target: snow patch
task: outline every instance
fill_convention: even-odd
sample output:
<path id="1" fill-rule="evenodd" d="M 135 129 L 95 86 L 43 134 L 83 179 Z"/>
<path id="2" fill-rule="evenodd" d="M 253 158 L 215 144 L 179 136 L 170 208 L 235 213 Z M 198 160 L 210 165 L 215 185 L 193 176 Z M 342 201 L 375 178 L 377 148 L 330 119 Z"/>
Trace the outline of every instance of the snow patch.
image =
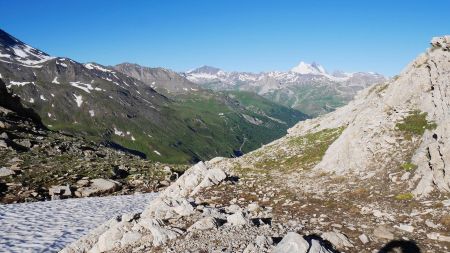
<path id="1" fill-rule="evenodd" d="M 161 153 L 156 150 L 154 150 L 154 153 L 160 156 L 161 156 Z"/>
<path id="2" fill-rule="evenodd" d="M 147 194 L 139 194 L 118 196 L 77 198 L 70 199 L 16 204 L 0 205 L 1 221 L 2 227 L 0 230 L 1 252 L 57 252 L 66 246 L 75 241 L 100 225 L 119 214 L 126 213 L 137 213 L 142 212 L 148 203 L 157 196 L 154 192 Z"/>
<path id="3" fill-rule="evenodd" d="M 83 100 L 82 96 L 81 95 L 77 96 L 78 95 L 73 94 L 75 98 L 75 101 L 78 107 L 81 107 Z"/>
<path id="4" fill-rule="evenodd" d="M 93 110 L 89 110 L 89 113 L 91 117 L 94 117 L 95 115 L 95 111 Z"/>
<path id="5" fill-rule="evenodd" d="M 56 84 L 60 84 L 57 79 L 58 78 L 56 75 L 52 81 L 52 83 Z"/>
<path id="6" fill-rule="evenodd" d="M 76 82 L 70 82 L 70 85 L 74 87 L 78 88 L 88 93 L 90 93 L 90 90 L 94 90 L 94 89 L 91 84 L 82 83 L 78 81 Z"/>
<path id="7" fill-rule="evenodd" d="M 121 131 L 119 130 L 115 127 L 114 128 L 114 134 L 119 136 L 123 136 L 122 137 L 126 135 Z"/>
<path id="8" fill-rule="evenodd" d="M 85 66 L 86 68 L 91 70 L 95 69 L 103 72 L 111 73 L 115 73 L 114 71 L 104 68 L 101 66 L 91 63 L 86 63 L 88 64 L 84 64 L 84 68 Z"/>
<path id="9" fill-rule="evenodd" d="M 22 82 L 10 81 L 10 83 L 7 87 L 7 88 L 11 88 L 13 86 L 24 86 L 28 84 L 35 84 L 32 82 Z"/>
<path id="10" fill-rule="evenodd" d="M 40 95 L 40 99 L 44 101 L 48 101 L 47 100 L 43 95 Z"/>

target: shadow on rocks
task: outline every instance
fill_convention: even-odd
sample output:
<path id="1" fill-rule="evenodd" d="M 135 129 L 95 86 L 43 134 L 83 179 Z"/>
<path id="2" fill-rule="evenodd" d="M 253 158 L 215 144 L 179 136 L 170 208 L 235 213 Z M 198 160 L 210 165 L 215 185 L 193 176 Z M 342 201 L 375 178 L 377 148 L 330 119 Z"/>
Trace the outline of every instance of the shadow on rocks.
<path id="1" fill-rule="evenodd" d="M 308 242 L 311 246 L 311 242 L 314 240 L 318 241 L 322 247 L 326 248 L 329 252 L 336 253 L 340 253 L 340 251 L 337 251 L 334 247 L 332 243 L 324 239 L 318 235 L 317 234 L 314 234 L 303 237 L 308 241 Z"/>
<path id="2" fill-rule="evenodd" d="M 421 253 L 420 249 L 414 241 L 400 240 L 393 240 L 388 243 L 382 248 L 377 252 L 379 253 Z"/>

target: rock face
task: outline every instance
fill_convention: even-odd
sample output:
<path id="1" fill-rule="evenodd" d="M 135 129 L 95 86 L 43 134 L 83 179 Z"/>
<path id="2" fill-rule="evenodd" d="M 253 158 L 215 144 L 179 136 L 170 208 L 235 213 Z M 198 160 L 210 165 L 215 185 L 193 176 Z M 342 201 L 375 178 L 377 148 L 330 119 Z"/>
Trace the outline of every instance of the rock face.
<path id="1" fill-rule="evenodd" d="M 417 171 L 414 176 L 414 180 L 420 180 L 413 192 L 416 196 L 424 196 L 435 190 L 449 192 L 450 178 L 449 163 L 450 133 L 447 127 L 450 120 L 448 116 L 450 98 L 446 95 L 450 87 L 450 81 L 448 73 L 450 69 L 448 46 L 448 37 L 433 38 L 432 46 L 427 52 L 422 54 L 413 61 L 400 75 L 385 83 L 365 90 L 353 101 L 348 105 L 322 117 L 299 124 L 289 130 L 290 133 L 296 133 L 345 126 L 345 130 L 339 137 L 328 149 L 320 163 L 316 165 L 314 169 L 341 174 L 354 174 L 365 175 L 370 171 L 387 169 L 394 164 L 409 160 L 418 166 Z M 415 136 L 420 146 L 409 154 L 399 145 L 407 136 L 398 136 L 398 123 L 414 111 L 419 111 L 426 114 L 426 121 L 436 124 L 436 128 L 425 129 L 423 135 Z"/>

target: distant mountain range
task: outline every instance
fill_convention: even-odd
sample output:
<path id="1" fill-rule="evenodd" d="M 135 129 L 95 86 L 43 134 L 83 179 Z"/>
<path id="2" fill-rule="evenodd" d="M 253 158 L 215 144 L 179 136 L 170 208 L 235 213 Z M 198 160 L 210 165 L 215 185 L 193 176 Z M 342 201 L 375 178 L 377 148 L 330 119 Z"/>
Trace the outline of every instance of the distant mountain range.
<path id="1" fill-rule="evenodd" d="M 357 92 L 373 84 L 385 81 L 385 77 L 379 74 L 371 72 L 358 72 L 354 73 L 338 72 L 329 75 L 321 65 L 314 63 L 310 64 L 301 62 L 296 66 L 287 72 L 277 71 L 257 73 L 241 72 L 226 72 L 215 67 L 205 66 L 184 73 L 187 79 L 205 88 L 216 90 L 233 90 L 254 92 L 275 102 L 301 111 L 312 116 L 317 116 L 336 109 L 336 108 L 346 104 L 355 96 Z"/>
<path id="2" fill-rule="evenodd" d="M 40 116 L 47 127 L 53 130 L 60 130 L 83 136 L 87 138 L 142 155 L 150 159 L 173 163 L 193 162 L 219 156 L 233 156 L 245 153 L 285 134 L 286 130 L 300 120 L 308 117 L 303 113 L 277 104 L 255 94 L 243 92 L 213 92 L 201 88 L 181 75 L 169 70 L 158 68 L 153 69 L 131 64 L 121 64 L 114 67 L 108 67 L 95 63 L 82 64 L 68 58 L 54 57 L 24 43 L 0 29 L 0 78 L 4 80 L 9 90 L 21 98 L 25 105 L 35 110 Z"/>

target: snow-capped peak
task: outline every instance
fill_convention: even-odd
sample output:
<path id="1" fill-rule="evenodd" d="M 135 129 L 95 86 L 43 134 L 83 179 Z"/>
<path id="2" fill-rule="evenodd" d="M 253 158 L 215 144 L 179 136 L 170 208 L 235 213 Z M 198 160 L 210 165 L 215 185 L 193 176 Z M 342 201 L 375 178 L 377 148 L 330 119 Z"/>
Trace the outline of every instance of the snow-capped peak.
<path id="1" fill-rule="evenodd" d="M 300 74 L 305 74 L 322 75 L 326 74 L 326 72 L 324 68 L 320 65 L 315 63 L 309 64 L 302 61 L 298 64 L 298 65 L 291 69 L 291 71 Z"/>

